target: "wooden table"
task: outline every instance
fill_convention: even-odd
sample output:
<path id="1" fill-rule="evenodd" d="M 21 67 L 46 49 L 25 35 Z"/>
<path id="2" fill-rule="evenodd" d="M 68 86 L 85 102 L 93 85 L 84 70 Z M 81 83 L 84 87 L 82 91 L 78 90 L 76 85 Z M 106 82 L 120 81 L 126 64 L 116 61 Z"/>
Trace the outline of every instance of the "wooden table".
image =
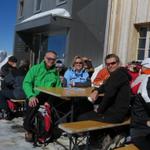
<path id="1" fill-rule="evenodd" d="M 42 87 L 35 87 L 35 89 L 44 93 L 52 95 L 58 97 L 68 100 L 70 100 L 65 98 L 78 97 L 86 97 L 90 96 L 91 93 L 93 89 L 92 87 L 86 88 L 74 88 L 76 87 L 72 88 L 68 88 L 58 87 L 60 88 L 56 87 L 52 87 L 48 88 Z M 99 94 L 99 96 L 104 96 L 104 93 L 100 93 L 102 94 Z"/>
<path id="2" fill-rule="evenodd" d="M 128 144 L 130 145 L 126 145 L 126 146 L 115 149 L 116 150 L 141 150 L 139 149 L 133 144 Z"/>
<path id="3" fill-rule="evenodd" d="M 64 88 L 52 87 L 48 88 L 40 87 L 35 87 L 35 89 L 45 93 L 48 94 L 59 97 L 63 97 L 61 98 L 66 97 L 88 97 L 90 94 L 93 88 Z"/>
<path id="4" fill-rule="evenodd" d="M 62 123 L 61 120 L 65 117 L 70 115 L 70 117 L 71 119 L 69 120 L 73 121 L 74 111 L 74 103 L 76 100 L 77 99 L 80 97 L 88 97 L 92 91 L 93 88 L 92 87 L 88 88 L 64 88 L 60 87 L 62 88 L 54 87 L 47 88 L 41 87 L 35 87 L 35 89 L 41 92 L 52 95 L 53 96 L 55 96 L 61 98 L 65 100 L 71 100 L 72 104 L 69 112 L 59 119 L 57 120 L 59 120 L 58 123 Z M 57 110 L 54 108 L 56 112 L 57 114 Z"/>

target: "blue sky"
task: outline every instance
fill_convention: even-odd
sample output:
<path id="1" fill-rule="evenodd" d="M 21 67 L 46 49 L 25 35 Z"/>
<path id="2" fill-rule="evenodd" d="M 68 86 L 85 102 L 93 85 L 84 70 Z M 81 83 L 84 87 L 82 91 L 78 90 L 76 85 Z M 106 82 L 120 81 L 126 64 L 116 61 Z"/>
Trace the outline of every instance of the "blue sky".
<path id="1" fill-rule="evenodd" d="M 1 0 L 0 11 L 0 50 L 6 49 L 5 50 L 9 51 L 9 53 L 11 53 L 13 49 L 14 37 L 15 28 L 16 18 L 16 12 L 17 4 L 17 0 Z"/>

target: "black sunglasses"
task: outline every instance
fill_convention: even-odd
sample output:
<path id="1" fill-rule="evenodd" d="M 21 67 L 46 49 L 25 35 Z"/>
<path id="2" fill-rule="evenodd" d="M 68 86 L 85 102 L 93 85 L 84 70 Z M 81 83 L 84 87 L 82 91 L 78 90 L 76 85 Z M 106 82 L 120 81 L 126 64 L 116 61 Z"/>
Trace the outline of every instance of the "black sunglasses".
<path id="1" fill-rule="evenodd" d="M 75 64 L 83 64 L 83 62 L 75 62 Z"/>
<path id="2" fill-rule="evenodd" d="M 49 61 L 55 61 L 56 59 L 55 58 L 47 57 L 45 58 Z"/>
<path id="3" fill-rule="evenodd" d="M 114 62 L 106 63 L 106 66 L 114 65 L 118 62 L 115 61 Z"/>

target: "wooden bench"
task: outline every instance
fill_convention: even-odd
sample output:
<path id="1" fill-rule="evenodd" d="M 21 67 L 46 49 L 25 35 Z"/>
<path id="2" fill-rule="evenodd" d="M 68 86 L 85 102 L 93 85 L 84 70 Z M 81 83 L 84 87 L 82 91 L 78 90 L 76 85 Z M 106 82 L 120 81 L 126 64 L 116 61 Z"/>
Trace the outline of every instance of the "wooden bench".
<path id="1" fill-rule="evenodd" d="M 126 145 L 126 146 L 115 149 L 116 150 L 140 150 L 133 144 L 128 144 L 130 145 Z"/>
<path id="2" fill-rule="evenodd" d="M 110 123 L 95 121 L 90 120 L 84 121 L 73 122 L 69 123 L 65 123 L 59 124 L 59 126 L 58 127 L 67 133 L 68 136 L 70 141 L 69 148 L 71 150 L 72 146 L 73 143 L 74 148 L 77 149 L 78 149 L 78 136 L 76 136 L 77 134 L 84 133 L 84 135 L 86 138 L 86 149 L 88 149 L 89 141 L 89 135 L 90 131 L 100 130 L 109 128 L 113 128 L 122 126 L 129 125 L 130 123 L 130 119 L 127 120 L 122 123 Z"/>
<path id="3" fill-rule="evenodd" d="M 22 111 L 20 110 L 24 111 L 25 109 L 26 99 L 20 99 L 18 100 L 14 99 L 10 99 L 10 101 L 14 103 L 19 104 L 20 107 L 17 108 L 17 111 Z"/>
<path id="4" fill-rule="evenodd" d="M 18 99 L 20 100 L 13 99 L 9 99 L 13 102 L 16 103 L 20 103 L 21 104 L 26 102 L 26 100 L 24 99 Z"/>

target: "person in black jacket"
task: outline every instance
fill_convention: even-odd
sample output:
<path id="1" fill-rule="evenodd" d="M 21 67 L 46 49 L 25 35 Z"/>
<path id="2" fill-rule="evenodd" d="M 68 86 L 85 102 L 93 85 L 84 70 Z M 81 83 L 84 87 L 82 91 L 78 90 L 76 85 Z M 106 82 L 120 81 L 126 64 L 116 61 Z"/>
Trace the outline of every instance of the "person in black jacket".
<path id="1" fill-rule="evenodd" d="M 3 81 L 4 77 L 8 75 L 12 70 L 16 70 L 17 69 L 16 64 L 17 66 L 17 58 L 14 56 L 10 56 L 8 59 L 7 63 L 2 66 L 1 68 L 0 75 L 2 79 L 1 84 L 1 89 L 7 88 L 5 87 L 5 83 Z"/>
<path id="2" fill-rule="evenodd" d="M 10 56 L 8 59 L 7 63 L 2 66 L 1 71 L 1 76 L 4 77 L 8 74 L 11 70 L 16 69 L 17 58 L 14 56 Z"/>
<path id="3" fill-rule="evenodd" d="M 93 103 L 95 103 L 98 99 L 98 97 L 100 93 L 104 93 L 104 97 L 100 99 L 100 102 L 97 109 L 86 113 L 79 116 L 78 120 L 93 120 L 102 122 L 119 123 L 123 122 L 126 118 L 128 116 L 130 103 L 130 86 L 129 82 L 130 78 L 131 78 L 126 69 L 120 66 L 120 62 L 119 57 L 114 54 L 110 54 L 106 56 L 105 61 L 106 66 L 110 74 L 110 76 L 99 88 L 95 88 L 92 92 L 89 98 L 89 100 Z M 108 138 L 109 137 L 115 138 L 116 135 L 120 134 L 120 131 L 116 133 L 110 129 L 109 131 L 108 128 L 106 132 L 105 130 L 100 132 L 96 131 L 97 132 L 91 132 L 90 137 L 90 143 L 91 145 L 95 144 L 94 145 L 98 143 L 98 137 L 103 135 L 104 134 L 108 134 Z M 103 143 L 102 141 L 102 148 L 104 148 Z"/>
<path id="4" fill-rule="evenodd" d="M 0 91 L 0 113 L 3 110 L 7 111 L 7 100 L 11 99 L 9 98 L 16 99 L 22 99 L 26 98 L 26 97 L 22 88 L 22 84 L 25 76 L 28 70 L 29 66 L 29 62 L 25 60 L 22 60 L 20 63 L 20 65 L 18 69 L 12 70 L 4 77 L 4 80 L 5 88 Z"/>
<path id="5" fill-rule="evenodd" d="M 104 93 L 104 96 L 101 101 L 95 113 L 95 111 L 89 112 L 79 117 L 79 120 L 85 120 L 87 119 L 99 121 L 116 123 L 123 122 L 126 117 L 128 113 L 130 101 L 130 86 L 129 81 L 131 78 L 126 69 L 127 68 L 120 67 L 120 62 L 119 57 L 114 54 L 108 54 L 105 59 L 105 63 L 107 68 L 110 73 L 110 76 L 103 85 L 98 88 L 94 89 L 90 96 L 90 98 L 93 103 L 98 99 L 98 95 L 101 93 Z"/>

